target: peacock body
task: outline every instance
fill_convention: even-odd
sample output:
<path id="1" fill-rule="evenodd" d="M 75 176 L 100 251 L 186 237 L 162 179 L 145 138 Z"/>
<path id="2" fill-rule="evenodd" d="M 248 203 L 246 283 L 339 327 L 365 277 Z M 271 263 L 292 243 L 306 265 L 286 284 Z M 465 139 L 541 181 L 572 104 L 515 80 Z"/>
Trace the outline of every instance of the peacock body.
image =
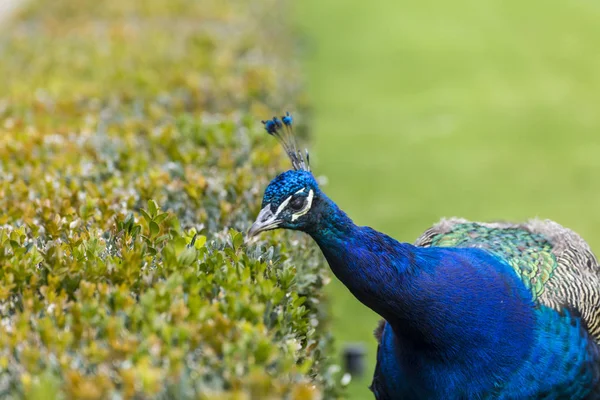
<path id="1" fill-rule="evenodd" d="M 444 220 L 426 231 L 415 244 L 403 243 L 370 228 L 358 226 L 330 199 L 321 191 L 308 166 L 308 160 L 297 151 L 291 128 L 291 116 L 265 121 L 266 130 L 281 141 L 295 168 L 274 178 L 265 191 L 262 209 L 248 235 L 276 228 L 300 230 L 310 235 L 319 246 L 333 272 L 357 299 L 385 319 L 375 333 L 379 340 L 376 369 L 371 387 L 377 400 L 408 399 L 600 399 L 600 266 L 586 242 L 573 232 L 554 222 L 534 220 L 524 224 L 479 223 L 458 219 Z"/>
<path id="2" fill-rule="evenodd" d="M 586 242 L 577 234 L 552 221 L 533 220 L 523 224 L 470 222 L 462 219 L 444 220 L 426 231 L 414 245 L 429 248 L 442 247 L 472 249 L 481 249 L 507 264 L 524 286 L 531 297 L 535 321 L 530 349 L 525 361 L 511 372 L 509 379 L 496 380 L 493 390 L 469 392 L 456 388 L 450 389 L 446 398 L 551 399 L 600 399 L 600 266 Z M 407 382 L 406 376 L 401 374 L 398 361 L 404 357 L 395 355 L 400 351 L 391 325 L 383 320 L 376 333 L 379 340 L 378 364 L 372 387 L 378 399 L 414 398 L 444 398 L 440 393 L 417 389 L 413 386 L 401 397 L 402 389 L 395 386 L 394 382 Z M 473 383 L 462 387 L 473 387 Z"/>

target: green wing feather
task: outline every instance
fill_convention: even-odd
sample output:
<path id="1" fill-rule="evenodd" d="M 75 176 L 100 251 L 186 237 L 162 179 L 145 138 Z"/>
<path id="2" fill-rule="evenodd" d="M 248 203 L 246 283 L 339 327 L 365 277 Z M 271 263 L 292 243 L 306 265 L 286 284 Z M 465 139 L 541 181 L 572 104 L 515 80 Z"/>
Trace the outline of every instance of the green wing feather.
<path id="1" fill-rule="evenodd" d="M 534 301 L 559 310 L 566 305 L 579 311 L 590 333 L 600 343 L 600 267 L 596 258 L 585 241 L 574 232 L 552 221 L 533 220 L 523 224 L 473 222 L 460 219 L 441 220 L 442 221 L 425 232 L 416 242 L 417 246 L 464 247 L 481 248 L 503 259 L 512 267 L 532 294 Z"/>
<path id="2" fill-rule="evenodd" d="M 457 224 L 449 233 L 433 235 L 430 246 L 451 247 L 471 247 L 482 248 L 503 259 L 512 266 L 523 282 L 531 290 L 535 301 L 542 294 L 545 285 L 558 266 L 556 258 L 552 253 L 552 245 L 544 236 L 513 227 L 509 228 L 491 227 L 471 222 Z"/>

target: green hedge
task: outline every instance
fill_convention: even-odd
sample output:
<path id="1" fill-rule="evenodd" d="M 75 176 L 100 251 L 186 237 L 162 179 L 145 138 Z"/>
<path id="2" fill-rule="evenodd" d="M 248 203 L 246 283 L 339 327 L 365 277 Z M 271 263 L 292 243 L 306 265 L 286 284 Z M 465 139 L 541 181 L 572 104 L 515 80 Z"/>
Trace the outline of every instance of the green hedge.
<path id="1" fill-rule="evenodd" d="M 271 115 L 273 107 L 303 104 L 293 59 L 294 47 L 284 23 L 285 3 L 274 1 L 92 0 L 31 1 L 0 39 L 0 116 L 0 397 L 98 399 L 102 398 L 314 399 L 338 395 L 332 367 L 324 357 L 330 345 L 321 291 L 329 276 L 315 249 L 302 235 L 278 232 L 246 245 L 242 233 L 259 210 L 260 198 L 269 178 L 289 167 L 275 144 L 261 130 L 256 118 Z"/>

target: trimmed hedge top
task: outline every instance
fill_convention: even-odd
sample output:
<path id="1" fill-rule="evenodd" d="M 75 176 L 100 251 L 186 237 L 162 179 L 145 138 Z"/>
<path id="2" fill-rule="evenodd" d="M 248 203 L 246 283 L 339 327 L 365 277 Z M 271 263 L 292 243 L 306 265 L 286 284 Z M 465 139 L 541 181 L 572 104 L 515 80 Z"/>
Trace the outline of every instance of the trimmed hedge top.
<path id="1" fill-rule="evenodd" d="M 319 292 L 328 276 L 316 252 L 302 236 L 279 232 L 247 246 L 242 233 L 259 210 L 260 198 L 269 178 L 288 167 L 275 144 L 262 132 L 256 116 L 271 115 L 271 106 L 300 101 L 294 67 L 283 60 L 294 55 L 288 32 L 278 23 L 286 5 L 276 1 L 143 1 L 39 0 L 31 1 L 0 41 L 0 94 L 0 306 L 0 395 L 16 398 L 107 398 L 314 399 L 337 395 L 332 368 L 322 359 L 329 346 Z"/>

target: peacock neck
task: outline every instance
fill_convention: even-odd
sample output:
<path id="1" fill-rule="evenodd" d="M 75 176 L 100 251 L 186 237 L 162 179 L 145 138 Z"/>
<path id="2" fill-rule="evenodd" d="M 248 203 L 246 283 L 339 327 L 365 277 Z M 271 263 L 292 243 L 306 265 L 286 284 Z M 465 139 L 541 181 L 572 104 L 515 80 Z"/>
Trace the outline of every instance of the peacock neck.
<path id="1" fill-rule="evenodd" d="M 384 234 L 367 227 L 359 227 L 325 195 L 321 195 L 315 227 L 308 232 L 320 247 L 334 274 L 352 293 L 357 299 L 387 320 L 393 330 L 406 362 L 420 365 L 422 378 L 436 380 L 435 376 L 451 376 L 444 372 L 446 367 L 457 373 L 452 379 L 465 382 L 486 375 L 498 377 L 508 373 L 523 361 L 531 349 L 535 318 L 530 294 L 509 266 L 486 252 L 476 249 L 423 248 L 399 242 Z"/>
<path id="2" fill-rule="evenodd" d="M 398 300 L 401 296 L 402 280 L 412 272 L 416 247 L 405 243 L 400 243 L 389 237 L 366 227 L 357 226 L 335 203 L 321 192 L 316 210 L 316 222 L 307 232 L 319 246 L 335 276 L 345 285 L 358 300 L 389 321 L 396 319 L 403 309 L 393 299 Z"/>

